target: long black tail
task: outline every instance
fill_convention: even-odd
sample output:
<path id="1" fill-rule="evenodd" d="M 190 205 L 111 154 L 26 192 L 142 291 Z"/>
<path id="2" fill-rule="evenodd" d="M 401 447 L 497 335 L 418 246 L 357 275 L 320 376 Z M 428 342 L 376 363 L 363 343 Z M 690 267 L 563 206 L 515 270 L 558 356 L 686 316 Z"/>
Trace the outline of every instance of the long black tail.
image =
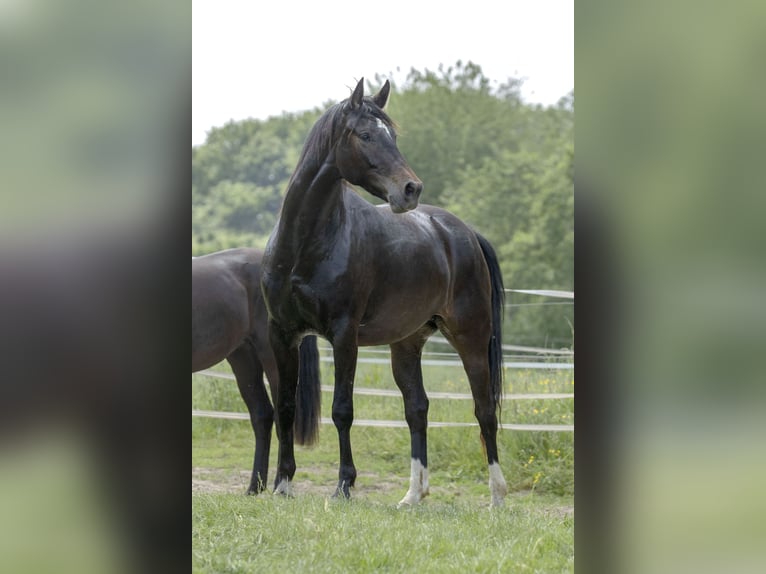
<path id="1" fill-rule="evenodd" d="M 317 347 L 317 337 L 313 335 L 305 336 L 300 345 L 299 375 L 297 389 L 296 411 L 294 425 L 294 431 L 295 443 L 303 445 L 311 445 L 315 443 L 318 437 L 321 414 L 321 382 L 319 364 L 319 355 Z"/>
<path id="2" fill-rule="evenodd" d="M 495 404 L 499 407 L 501 403 L 503 391 L 503 374 L 502 325 L 504 314 L 505 292 L 503 279 L 496 253 L 490 243 L 480 234 L 476 234 L 490 273 L 492 296 L 492 335 L 489 346 L 488 353 L 490 368 L 490 382 L 493 395 L 495 399 Z"/>

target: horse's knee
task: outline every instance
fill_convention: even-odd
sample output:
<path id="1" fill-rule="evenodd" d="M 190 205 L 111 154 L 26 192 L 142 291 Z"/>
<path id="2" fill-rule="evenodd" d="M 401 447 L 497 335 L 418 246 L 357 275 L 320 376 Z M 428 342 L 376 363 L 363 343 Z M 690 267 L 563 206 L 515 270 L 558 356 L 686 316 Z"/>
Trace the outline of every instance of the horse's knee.
<path id="1" fill-rule="evenodd" d="M 332 419 L 337 429 L 342 430 L 350 428 L 353 422 L 354 409 L 353 408 L 353 401 L 351 397 L 339 397 L 336 392 L 332 406 Z"/>
<path id="2" fill-rule="evenodd" d="M 338 430 L 347 429 L 351 427 L 353 420 L 353 409 L 343 406 L 333 406 L 332 415 L 332 419 L 335 425 Z"/>
<path id="3" fill-rule="evenodd" d="M 481 424 L 485 424 L 489 426 L 497 426 L 497 410 L 493 400 L 484 402 L 475 404 L 474 413 L 477 420 Z"/>

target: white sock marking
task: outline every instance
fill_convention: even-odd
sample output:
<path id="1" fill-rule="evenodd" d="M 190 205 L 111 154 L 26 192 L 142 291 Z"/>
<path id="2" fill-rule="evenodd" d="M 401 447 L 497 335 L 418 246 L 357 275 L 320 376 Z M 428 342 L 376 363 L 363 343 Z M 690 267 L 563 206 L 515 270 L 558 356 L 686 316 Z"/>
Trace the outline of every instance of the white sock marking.
<path id="1" fill-rule="evenodd" d="M 411 475 L 409 488 L 404 498 L 399 502 L 398 507 L 405 505 L 414 505 L 418 503 L 429 494 L 428 469 L 422 465 L 420 461 L 416 459 L 411 459 Z"/>
<path id="2" fill-rule="evenodd" d="M 489 485 L 492 501 L 492 506 L 502 506 L 504 498 L 508 491 L 506 482 L 501 469 L 499 463 L 493 463 L 489 465 Z"/>

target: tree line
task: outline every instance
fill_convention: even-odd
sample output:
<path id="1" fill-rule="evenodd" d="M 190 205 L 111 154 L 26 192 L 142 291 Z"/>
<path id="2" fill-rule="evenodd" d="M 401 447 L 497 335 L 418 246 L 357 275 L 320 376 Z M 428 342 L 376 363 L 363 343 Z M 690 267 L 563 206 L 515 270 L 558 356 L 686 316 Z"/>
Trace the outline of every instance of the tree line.
<path id="1" fill-rule="evenodd" d="M 501 261 L 506 287 L 520 289 L 550 289 L 573 290 L 574 116 L 574 95 L 572 91 L 553 106 L 525 103 L 521 96 L 522 81 L 513 77 L 494 87 L 476 63 L 458 61 L 455 65 L 431 70 L 411 70 L 401 85 L 393 84 L 387 111 L 399 127 L 398 147 L 425 185 L 420 201 L 444 207 L 463 219 L 492 242 Z M 192 148 L 192 255 L 199 255 L 226 248 L 246 245 L 263 247 L 275 223 L 287 183 L 297 163 L 305 137 L 319 116 L 335 101 L 331 100 L 316 109 L 268 118 L 233 121 L 209 131 L 205 143 Z M 509 293 L 509 321 L 506 325 L 506 342 L 556 348 L 573 346 L 573 307 L 565 301 Z M 366 93 L 376 91 L 386 79 L 378 75 L 367 82 Z M 372 202 L 378 202 L 362 190 L 361 194 Z"/>

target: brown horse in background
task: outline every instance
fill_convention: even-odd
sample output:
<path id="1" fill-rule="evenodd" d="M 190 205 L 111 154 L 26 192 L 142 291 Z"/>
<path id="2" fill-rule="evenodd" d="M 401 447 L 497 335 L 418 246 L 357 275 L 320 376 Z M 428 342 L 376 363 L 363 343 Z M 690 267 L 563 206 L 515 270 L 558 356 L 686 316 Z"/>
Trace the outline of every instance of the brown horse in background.
<path id="1" fill-rule="evenodd" d="M 192 258 L 192 373 L 208 368 L 226 359 L 232 368 L 241 395 L 248 409 L 256 442 L 252 477 L 247 493 L 254 494 L 263 490 L 267 479 L 274 411 L 262 378 L 265 370 L 273 396 L 277 397 L 278 373 L 275 358 L 269 343 L 267 327 L 268 317 L 260 288 L 262 252 L 256 249 L 236 248 Z M 306 337 L 302 342 L 300 350 L 300 371 L 297 388 L 299 409 L 295 421 L 295 436 L 299 444 L 312 444 L 317 437 L 320 415 L 320 381 L 316 337 Z"/>

